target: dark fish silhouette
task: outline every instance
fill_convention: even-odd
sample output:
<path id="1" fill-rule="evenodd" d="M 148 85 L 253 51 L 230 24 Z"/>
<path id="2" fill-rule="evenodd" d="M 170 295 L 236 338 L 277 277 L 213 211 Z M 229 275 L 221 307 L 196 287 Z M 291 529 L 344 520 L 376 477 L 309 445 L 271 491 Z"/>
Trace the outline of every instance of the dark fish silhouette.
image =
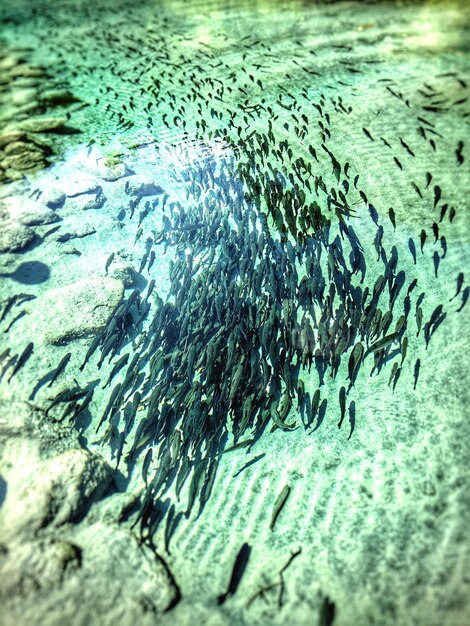
<path id="1" fill-rule="evenodd" d="M 227 598 L 235 594 L 248 564 L 251 552 L 251 548 L 248 543 L 244 543 L 238 553 L 233 567 L 231 576 L 227 591 L 217 598 L 217 602 L 220 606 L 225 602 Z"/>

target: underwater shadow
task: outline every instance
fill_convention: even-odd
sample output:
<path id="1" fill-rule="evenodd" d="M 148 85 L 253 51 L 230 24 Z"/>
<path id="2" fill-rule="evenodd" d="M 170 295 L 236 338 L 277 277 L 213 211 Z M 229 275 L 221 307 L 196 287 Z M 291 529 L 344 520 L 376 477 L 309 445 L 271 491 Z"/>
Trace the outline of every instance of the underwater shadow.
<path id="1" fill-rule="evenodd" d="M 41 262 L 37 261 L 33 261 L 31 262 L 26 262 L 22 263 L 16 268 L 14 272 L 8 273 L 0 273 L 0 277 L 5 278 L 9 278 L 22 284 L 29 285 L 44 283 L 50 278 L 50 270 L 48 266 Z"/>

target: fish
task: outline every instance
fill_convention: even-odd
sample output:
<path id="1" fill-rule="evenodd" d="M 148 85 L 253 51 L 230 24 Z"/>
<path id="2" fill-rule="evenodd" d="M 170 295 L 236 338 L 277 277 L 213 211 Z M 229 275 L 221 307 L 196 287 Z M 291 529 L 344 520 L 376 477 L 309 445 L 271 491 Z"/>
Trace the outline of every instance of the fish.
<path id="1" fill-rule="evenodd" d="M 397 157 L 394 156 L 393 158 L 395 162 L 395 163 L 400 170 L 403 170 L 403 167 L 400 161 Z"/>
<path id="2" fill-rule="evenodd" d="M 251 438 L 251 439 L 241 441 L 234 445 L 224 450 L 223 452 L 226 453 L 230 452 L 247 447 L 248 447 L 254 443 L 255 439 Z"/>
<path id="3" fill-rule="evenodd" d="M 389 218 L 393 226 L 394 230 L 396 229 L 396 221 L 394 209 L 391 207 L 390 207 L 388 212 Z"/>
<path id="4" fill-rule="evenodd" d="M 421 307 L 417 307 L 416 312 L 416 317 L 417 331 L 416 335 L 418 336 L 421 329 L 423 317 L 423 312 Z"/>
<path id="5" fill-rule="evenodd" d="M 13 377 L 24 365 L 28 360 L 33 352 L 34 348 L 34 342 L 29 342 L 21 354 L 18 358 L 12 372 L 9 377 L 8 382 L 9 383 Z"/>
<path id="6" fill-rule="evenodd" d="M 36 295 L 30 294 L 20 293 L 22 294 L 17 294 L 8 299 L 7 303 L 4 308 L 0 317 L 0 322 L 4 320 L 10 310 L 14 306 L 36 298 Z"/>
<path id="7" fill-rule="evenodd" d="M 105 410 L 98 424 L 95 432 L 98 432 L 99 429 L 108 416 L 112 411 L 114 407 L 115 403 L 119 397 L 121 389 L 121 383 L 118 383 L 113 390 Z"/>
<path id="8" fill-rule="evenodd" d="M 276 522 L 282 510 L 286 503 L 291 491 L 291 487 L 287 484 L 282 489 L 274 504 L 271 519 L 270 526 L 270 530 L 273 530 Z"/>
<path id="9" fill-rule="evenodd" d="M 423 253 L 423 250 L 426 239 L 426 232 L 423 228 L 420 233 L 420 245 L 421 253 Z"/>
<path id="10" fill-rule="evenodd" d="M 113 251 L 108 258 L 105 264 L 105 272 L 106 276 L 108 274 L 108 270 L 115 256 L 115 254 Z"/>
<path id="11" fill-rule="evenodd" d="M 364 353 L 364 348 L 362 342 L 357 342 L 354 346 L 349 359 L 348 366 L 348 372 L 351 386 L 353 385 L 363 357 Z"/>
<path id="12" fill-rule="evenodd" d="M 295 421 L 290 424 L 287 423 L 282 420 L 280 415 L 277 409 L 277 402 L 275 401 L 271 402 L 270 414 L 271 418 L 276 426 L 284 430 L 291 430 L 295 428 Z M 285 394 L 285 397 L 289 395 Z"/>
<path id="13" fill-rule="evenodd" d="M 414 181 L 413 182 L 412 180 L 411 185 L 416 192 L 419 196 L 421 198 L 423 198 L 421 191 Z"/>
<path id="14" fill-rule="evenodd" d="M 401 361 L 400 365 L 402 365 L 405 358 L 406 358 L 408 345 L 408 339 L 405 335 L 405 337 L 403 337 L 401 349 L 402 356 L 401 357 Z"/>
<path id="15" fill-rule="evenodd" d="M 414 379 L 413 390 L 415 390 L 417 385 L 419 374 L 421 362 L 419 358 L 418 358 L 415 363 L 414 368 Z"/>
<path id="16" fill-rule="evenodd" d="M 107 387 L 115 376 L 127 363 L 129 359 L 129 353 L 126 353 L 117 361 L 109 375 L 107 382 L 103 385 L 103 389 Z"/>
<path id="17" fill-rule="evenodd" d="M 378 340 L 368 347 L 364 355 L 364 359 L 370 354 L 377 351 L 385 348 L 399 340 L 400 335 L 399 332 L 394 332 Z"/>
<path id="18" fill-rule="evenodd" d="M 233 476 L 233 478 L 235 478 L 242 472 L 246 469 L 254 464 L 258 461 L 266 456 L 266 453 L 263 453 L 256 456 L 243 465 Z"/>
<path id="19" fill-rule="evenodd" d="M 233 567 L 227 591 L 217 597 L 218 606 L 224 604 L 227 598 L 235 594 L 248 564 L 251 553 L 251 547 L 248 543 L 244 543 L 238 553 Z"/>
<path id="20" fill-rule="evenodd" d="M 65 369 L 71 357 L 71 353 L 69 351 L 61 360 L 57 367 L 54 371 L 52 378 L 49 383 L 48 386 L 49 388 L 53 384 Z"/>
<path id="21" fill-rule="evenodd" d="M 147 488 L 148 484 L 148 472 L 153 456 L 153 449 L 149 448 L 145 455 L 142 467 L 142 478 Z"/>
<path id="22" fill-rule="evenodd" d="M 463 272 L 459 272 L 459 273 L 456 280 L 457 285 L 456 286 L 456 291 L 455 295 L 451 298 L 450 298 L 449 302 L 451 301 L 458 296 L 461 290 L 464 280 L 464 274 Z"/>
<path id="23" fill-rule="evenodd" d="M 434 204 L 433 208 L 437 208 L 436 207 L 441 197 L 442 192 L 440 187 L 439 185 L 435 185 L 434 188 Z"/>
<path id="24" fill-rule="evenodd" d="M 79 368 L 80 371 L 83 371 L 84 368 L 89 359 L 96 350 L 102 340 L 102 334 L 100 333 L 95 336 L 87 352 L 84 360 L 82 364 Z"/>
<path id="25" fill-rule="evenodd" d="M 411 156 L 415 157 L 415 155 L 414 153 L 409 146 L 405 143 L 401 137 L 399 137 L 400 142 L 401 144 Z"/>
<path id="26" fill-rule="evenodd" d="M 349 440 L 351 437 L 353 433 L 355 426 L 356 411 L 355 402 L 353 399 L 350 404 L 348 409 L 350 426 L 350 431 L 349 435 L 347 439 Z"/>
<path id="27" fill-rule="evenodd" d="M 338 424 L 338 428 L 341 428 L 341 426 L 345 416 L 346 402 L 346 390 L 344 386 L 343 385 L 340 389 L 339 395 L 340 411 L 341 411 L 340 416 L 340 420 Z"/>

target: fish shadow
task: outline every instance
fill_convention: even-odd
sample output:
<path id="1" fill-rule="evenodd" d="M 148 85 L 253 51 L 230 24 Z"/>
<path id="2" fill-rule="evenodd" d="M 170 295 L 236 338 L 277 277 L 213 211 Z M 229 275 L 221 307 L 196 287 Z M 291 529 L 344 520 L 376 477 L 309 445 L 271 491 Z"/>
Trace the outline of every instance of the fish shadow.
<path id="1" fill-rule="evenodd" d="M 1 273 L 0 277 L 5 278 L 9 278 L 21 284 L 30 285 L 43 283 L 48 281 L 50 276 L 50 268 L 44 263 L 36 261 L 35 261 L 21 263 L 13 272 L 7 273 Z"/>

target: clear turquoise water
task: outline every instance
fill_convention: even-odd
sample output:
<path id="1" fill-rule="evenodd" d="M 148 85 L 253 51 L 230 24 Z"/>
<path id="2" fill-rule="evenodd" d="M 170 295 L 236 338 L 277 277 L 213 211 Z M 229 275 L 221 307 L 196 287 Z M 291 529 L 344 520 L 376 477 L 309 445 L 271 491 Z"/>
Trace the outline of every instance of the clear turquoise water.
<path id="1" fill-rule="evenodd" d="M 60 329 L 77 308 L 60 312 L 60 301 L 46 319 L 34 303 L 7 334 L 5 344 L 19 354 L 29 340 L 35 343 L 34 356 L 3 391 L 6 402 L 16 393 L 23 399 L 69 350 L 72 357 L 57 387 L 97 385 L 90 406 L 74 420 L 83 445 L 116 464 L 120 442 L 126 439 L 108 506 L 118 512 L 127 494 L 145 495 L 144 466 L 149 445 L 154 451 L 147 473 L 159 487 L 149 493 L 157 511 L 155 524 L 144 516 L 144 533 L 150 532 L 181 586 L 183 600 L 166 618 L 184 624 L 193 616 L 213 624 L 328 623 L 321 615 L 327 597 L 336 605 L 334 624 L 459 624 L 468 611 L 466 596 L 467 435 L 468 307 L 462 306 L 466 282 L 454 300 L 457 278 L 469 262 L 468 177 L 468 10 L 459 3 L 328 3 L 209 3 L 205 4 L 147 3 L 131 8 L 122 3 L 54 3 L 3 7 L 5 47 L 21 45 L 30 63 L 46 67 L 52 84 L 67 89 L 81 101 L 66 110 L 79 134 L 50 136 L 54 165 L 22 182 L 4 184 L 2 192 L 19 203 L 35 190 L 58 189 L 66 194 L 60 230 L 23 257 L 50 268 L 47 280 L 25 288 L 43 301 L 54 288 L 106 278 L 105 263 L 114 252 L 108 275 L 121 263 L 138 271 L 149 237 L 156 261 L 133 281 L 144 299 L 150 280 L 156 283 L 144 324 L 131 328 L 144 307 L 132 309 L 134 321 L 113 362 L 128 352 L 143 376 L 134 380 L 125 401 L 141 400 L 135 421 L 128 427 L 124 406 L 95 433 L 116 384 L 125 382 L 125 368 L 102 390 L 113 364 L 97 369 L 104 341 L 83 370 L 79 370 L 94 335 L 87 331 L 64 346 L 51 345 L 49 324 Z M 390 326 L 373 334 L 355 300 L 373 287 L 392 257 L 398 258 L 375 305 L 394 314 Z M 379 373 L 371 376 L 374 354 L 365 356 L 350 388 L 352 349 L 360 342 L 366 349 L 392 332 L 408 306 L 406 324 L 389 349 Z M 326 353 L 327 337 L 351 337 L 332 352 L 342 357 L 333 378 L 330 361 L 320 375 L 321 354 L 308 370 L 307 318 L 317 347 Z M 225 591 L 236 555 L 244 541 L 253 549 L 237 593 L 219 608 L 214 599 Z M 279 207 L 283 224 L 289 223 L 284 196 L 271 192 L 276 169 L 282 190 L 295 194 L 296 226 L 282 235 L 274 217 Z M 297 374 L 312 402 L 320 389 L 320 413 L 298 410 L 294 370 L 305 359 Z M 84 209 L 83 195 L 71 195 L 71 184 L 81 191 L 98 181 L 106 200 L 100 208 Z M 285 595 L 279 600 L 277 585 L 260 597 L 255 592 L 273 581 L 293 550 L 302 551 L 286 572 Z M 297 429 L 273 428 L 272 402 L 292 395 L 292 408 L 281 419 Z M 160 188 L 142 199 L 132 216 L 129 189 L 137 181 L 151 181 Z M 165 552 L 166 518 L 157 523 L 165 504 L 183 515 Z M 420 306 L 424 328 L 440 305 L 445 316 L 426 346 L 423 329 L 416 335 Z M 324 285 L 324 295 L 308 303 L 299 284 L 308 273 Z M 201 514 L 189 506 L 198 466 L 204 470 L 195 501 L 214 483 Z M 315 202 L 330 228 L 302 223 L 303 207 Z M 276 499 L 286 483 L 292 490 L 272 532 L 269 527 Z M 63 243 L 55 237 L 85 226 L 96 232 Z M 164 435 L 156 436 L 165 403 L 175 409 Z M 249 448 L 223 454 L 238 438 L 256 440 Z M 18 280 L 4 278 L 5 300 L 18 291 Z M 127 175 L 112 181 L 102 178 L 115 163 Z M 142 508 L 123 525 L 139 533 Z M 147 412 L 155 382 L 166 379 L 155 394 L 156 416 Z M 374 248 L 378 224 L 383 227 L 383 259 Z M 343 193 L 349 208 L 343 217 L 349 236 L 338 226 Z M 41 388 L 33 402 L 48 407 L 51 392 Z M 167 355 L 149 385 L 154 354 Z M 6 252 L 3 265 L 9 273 L 17 267 L 17 257 Z M 353 272 L 357 238 L 364 270 Z M 146 415 L 154 420 L 149 436 L 138 430 Z M 163 322 L 161 297 L 176 306 Z M 269 244 L 246 252 L 262 232 Z M 192 471 L 179 493 L 178 480 L 188 466 Z M 348 391 L 342 420 L 340 388 Z M 130 454 L 137 436 L 143 444 L 137 455 Z M 201 406 L 209 406 L 207 421 L 200 421 Z M 238 470 L 259 455 L 264 455 L 237 476 Z M 336 297 L 329 304 L 326 296 L 333 283 Z M 404 280 L 394 302 L 389 292 Z M 263 362 L 273 374 L 265 385 Z M 237 430 L 245 415 L 248 421 L 243 434 Z M 416 247 L 416 263 L 410 251 L 410 238 Z M 415 386 L 416 360 L 422 366 Z M 420 231 L 427 232 L 422 254 Z M 296 261 L 282 257 L 293 249 Z M 213 227 L 219 216 L 227 226 Z M 166 244 L 157 242 L 166 228 Z"/>

